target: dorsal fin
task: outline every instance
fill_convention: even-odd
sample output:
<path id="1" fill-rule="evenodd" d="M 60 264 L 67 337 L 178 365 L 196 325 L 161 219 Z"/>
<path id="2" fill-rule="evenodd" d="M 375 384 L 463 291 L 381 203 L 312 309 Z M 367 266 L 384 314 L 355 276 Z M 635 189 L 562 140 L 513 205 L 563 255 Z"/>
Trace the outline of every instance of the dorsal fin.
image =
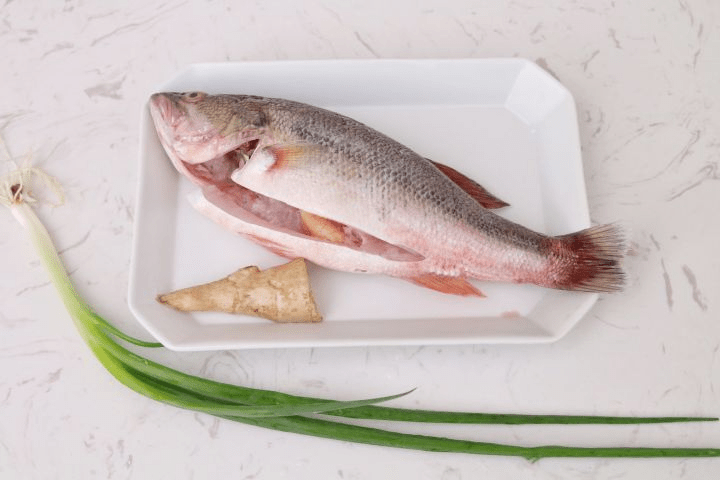
<path id="1" fill-rule="evenodd" d="M 491 194 L 483 187 L 473 180 L 454 169 L 443 164 L 427 159 L 436 167 L 456 184 L 477 201 L 485 208 L 490 209 L 500 208 L 509 206 L 509 204 Z"/>

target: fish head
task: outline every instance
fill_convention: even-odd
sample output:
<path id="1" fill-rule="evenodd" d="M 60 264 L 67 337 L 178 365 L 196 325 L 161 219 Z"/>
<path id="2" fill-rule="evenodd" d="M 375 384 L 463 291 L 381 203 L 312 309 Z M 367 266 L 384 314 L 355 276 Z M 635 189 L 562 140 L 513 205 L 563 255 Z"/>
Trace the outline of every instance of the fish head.
<path id="1" fill-rule="evenodd" d="M 264 123 L 262 112 L 243 104 L 243 97 L 230 95 L 212 95 L 202 92 L 193 91 L 184 93 L 168 92 L 156 93 L 151 96 L 149 104 L 151 116 L 161 143 L 166 152 L 177 169 L 198 184 L 215 183 L 221 178 L 207 178 L 209 172 L 216 176 L 218 170 L 234 169 L 246 156 L 248 145 L 262 136 Z M 204 168 L 195 168 L 203 164 Z"/>

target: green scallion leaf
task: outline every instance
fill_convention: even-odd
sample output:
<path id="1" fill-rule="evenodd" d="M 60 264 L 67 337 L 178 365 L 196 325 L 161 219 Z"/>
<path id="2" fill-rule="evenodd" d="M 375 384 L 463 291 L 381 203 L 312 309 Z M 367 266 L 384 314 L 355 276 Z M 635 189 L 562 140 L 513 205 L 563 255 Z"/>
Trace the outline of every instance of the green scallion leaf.
<path id="1" fill-rule="evenodd" d="M 300 396 L 227 384 L 184 373 L 160 364 L 135 353 L 120 344 L 117 339 L 142 347 L 160 347 L 158 343 L 137 339 L 124 333 L 95 313 L 78 295 L 69 278 L 47 231 L 25 200 L 27 180 L 35 174 L 53 188 L 60 189 L 56 182 L 37 169 L 25 168 L 11 174 L 5 182 L 0 184 L 0 202 L 9 207 L 13 215 L 26 229 L 62 300 L 81 336 L 104 367 L 119 381 L 142 395 L 177 407 L 206 413 L 237 422 L 288 432 L 359 443 L 438 452 L 456 452 L 476 454 L 520 456 L 532 461 L 547 457 L 720 457 L 720 448 L 600 448 L 552 446 L 525 447 L 401 433 L 320 418 L 306 417 L 310 414 L 370 420 L 475 424 L 503 423 L 508 424 L 569 424 L 592 423 L 616 424 L 702 421 L 714 421 L 718 418 L 702 417 L 622 417 L 492 414 L 465 412 L 450 412 L 382 407 L 373 404 L 398 398 L 409 393 L 352 401 L 339 401 Z"/>

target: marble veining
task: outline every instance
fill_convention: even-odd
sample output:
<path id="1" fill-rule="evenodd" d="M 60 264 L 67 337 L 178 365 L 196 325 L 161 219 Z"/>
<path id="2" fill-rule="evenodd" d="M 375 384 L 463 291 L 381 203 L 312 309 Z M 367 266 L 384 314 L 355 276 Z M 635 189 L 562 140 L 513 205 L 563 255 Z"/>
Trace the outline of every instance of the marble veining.
<path id="1" fill-rule="evenodd" d="M 186 65 L 198 62 L 293 59 L 521 57 L 533 60 L 570 89 L 576 102 L 590 209 L 594 222 L 618 221 L 630 226 L 629 287 L 622 295 L 605 296 L 565 338 L 551 345 L 493 345 L 292 349 L 198 353 L 151 352 L 151 357 L 185 371 L 243 385 L 311 395 L 352 398 L 393 393 L 417 387 L 413 394 L 393 403 L 410 407 L 524 412 L 659 415 L 720 415 L 720 312 L 716 294 L 720 290 L 718 165 L 720 161 L 719 3 L 700 0 L 642 0 L 634 2 L 583 0 L 519 0 L 510 2 L 375 0 L 365 2 L 226 0 L 210 2 L 132 0 L 116 6 L 101 1 L 27 2 L 7 0 L 0 5 L 0 52 L 4 61 L 0 134 L 15 157 L 28 155 L 64 185 L 66 204 L 38 208 L 81 294 L 102 314 L 134 336 L 147 336 L 127 309 L 127 282 L 135 203 L 140 111 L 150 92 Z M 161 405 L 124 388 L 104 371 L 78 336 L 21 229 L 11 216 L 0 210 L 0 471 L 0 479 L 41 478 L 317 479 L 436 478 L 448 480 L 482 478 L 513 479 L 716 478 L 720 473 L 720 460 L 545 460 L 532 464 L 521 459 L 414 452 L 335 442 L 259 429 Z M 606 428 L 394 426 L 397 430 L 518 444 L 720 446 L 720 423 Z"/>

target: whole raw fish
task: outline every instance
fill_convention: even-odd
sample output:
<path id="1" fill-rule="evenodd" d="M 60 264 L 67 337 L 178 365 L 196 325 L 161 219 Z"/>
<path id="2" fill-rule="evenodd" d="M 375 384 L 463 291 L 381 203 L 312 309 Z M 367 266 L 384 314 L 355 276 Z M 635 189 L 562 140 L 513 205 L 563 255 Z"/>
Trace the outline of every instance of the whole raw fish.
<path id="1" fill-rule="evenodd" d="M 202 188 L 191 199 L 195 208 L 227 228 L 287 257 L 303 257 L 322 266 L 343 271 L 377 273 L 403 278 L 439 291 L 463 295 L 482 295 L 467 279 L 529 283 L 557 289 L 609 292 L 621 289 L 624 277 L 620 263 L 624 250 L 621 232 L 615 226 L 605 225 L 558 237 L 545 236 L 496 215 L 491 209 L 506 205 L 473 181 L 447 166 L 431 161 L 368 126 L 336 113 L 293 101 L 242 95 L 210 95 L 200 92 L 160 93 L 151 96 L 150 111 L 161 142 L 176 169 Z"/>

